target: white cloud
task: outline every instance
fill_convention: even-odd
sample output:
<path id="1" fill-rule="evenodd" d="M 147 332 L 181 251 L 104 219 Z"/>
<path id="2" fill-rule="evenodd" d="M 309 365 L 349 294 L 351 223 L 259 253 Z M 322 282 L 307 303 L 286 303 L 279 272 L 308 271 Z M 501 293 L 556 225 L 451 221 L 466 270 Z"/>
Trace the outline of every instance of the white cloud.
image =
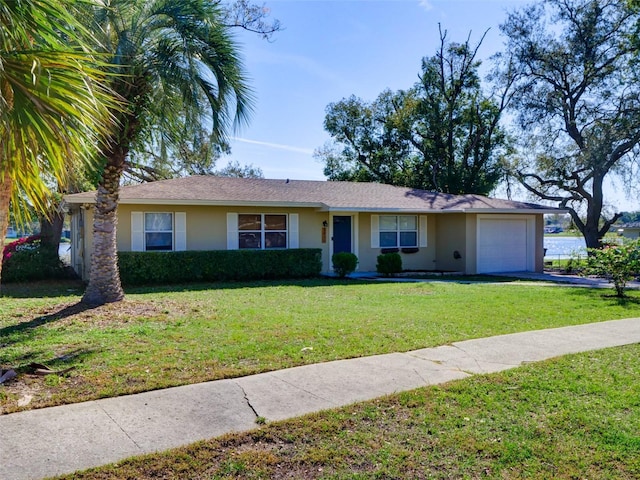
<path id="1" fill-rule="evenodd" d="M 313 150 L 311 149 L 304 148 L 288 145 L 279 144 L 248 139 L 237 137 L 235 137 L 234 140 L 239 142 L 244 143 L 261 146 L 298 153 L 309 155 L 313 155 Z"/>
<path id="2" fill-rule="evenodd" d="M 429 0 L 419 0 L 419 6 L 424 9 L 424 10 L 429 11 L 433 9 L 433 6 Z"/>

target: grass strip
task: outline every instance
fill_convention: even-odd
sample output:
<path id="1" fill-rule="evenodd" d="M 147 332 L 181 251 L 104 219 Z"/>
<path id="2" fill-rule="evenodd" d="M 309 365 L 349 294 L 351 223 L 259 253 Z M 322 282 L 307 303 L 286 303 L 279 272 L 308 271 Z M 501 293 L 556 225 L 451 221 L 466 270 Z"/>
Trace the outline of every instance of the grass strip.
<path id="1" fill-rule="evenodd" d="M 274 479 L 297 478 L 313 479 L 480 478 L 507 479 L 534 478 L 574 479 L 636 479 L 640 476 L 640 370 L 637 359 L 640 354 L 640 346 L 634 345 L 562 357 L 496 374 L 477 376 L 439 386 L 419 389 L 369 402 L 267 425 L 249 433 L 226 436 L 164 453 L 135 458 L 117 464 L 59 478 L 64 480 L 149 479 Z"/>
<path id="2" fill-rule="evenodd" d="M 83 291 L 78 284 L 33 284 L 11 290 L 5 286 L 0 311 L 0 366 L 18 368 L 19 380 L 0 388 L 0 413 L 127 394 L 210 380 L 235 377 L 313 363 L 429 347 L 472 338 L 637 316 L 640 292 L 630 292 L 631 297 L 621 300 L 607 296 L 610 292 L 582 288 L 454 283 L 389 283 L 320 279 L 307 281 L 187 285 L 164 288 L 141 288 L 129 290 L 126 301 L 86 310 L 77 304 Z M 37 377 L 28 374 L 31 361 L 44 364 L 55 370 L 76 367 L 66 376 Z"/>

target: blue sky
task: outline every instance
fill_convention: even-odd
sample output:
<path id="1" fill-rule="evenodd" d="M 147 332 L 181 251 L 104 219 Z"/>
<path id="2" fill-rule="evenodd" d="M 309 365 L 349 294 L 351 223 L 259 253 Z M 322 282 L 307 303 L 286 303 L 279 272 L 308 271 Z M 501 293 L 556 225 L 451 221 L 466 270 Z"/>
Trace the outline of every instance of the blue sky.
<path id="1" fill-rule="evenodd" d="M 439 44 L 438 23 L 447 31 L 449 40 L 463 42 L 471 32 L 471 41 L 474 45 L 489 28 L 478 57 L 485 59 L 501 49 L 502 41 L 498 26 L 506 17 L 506 12 L 529 4 L 526 0 L 265 0 L 272 17 L 280 20 L 283 28 L 268 42 L 246 32 L 236 33 L 250 81 L 256 95 L 255 110 L 249 125 L 240 130 L 231 144 L 233 154 L 220 160 L 220 166 L 231 160 L 260 167 L 267 178 L 324 180 L 323 165 L 312 157 L 313 151 L 330 139 L 323 127 L 326 106 L 353 94 L 366 100 L 374 100 L 386 87 L 394 90 L 410 88 L 417 80 L 422 57 L 434 55 Z M 636 209 L 638 205 L 616 197 L 617 208 Z"/>

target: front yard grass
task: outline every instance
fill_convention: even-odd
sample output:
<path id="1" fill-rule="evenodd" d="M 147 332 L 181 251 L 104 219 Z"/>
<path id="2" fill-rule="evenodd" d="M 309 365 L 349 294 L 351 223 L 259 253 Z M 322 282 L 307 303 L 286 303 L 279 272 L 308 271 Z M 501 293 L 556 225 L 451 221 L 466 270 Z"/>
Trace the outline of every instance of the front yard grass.
<path id="1" fill-rule="evenodd" d="M 239 376 L 317 362 L 423 348 L 471 338 L 637 316 L 640 292 L 629 292 L 630 298 L 621 300 L 605 296 L 612 292 L 580 288 L 503 284 L 425 283 L 389 283 L 321 279 L 305 281 L 183 285 L 170 287 L 129 289 L 125 302 L 84 310 L 77 305 L 82 292 L 80 284 L 4 285 L 0 313 L 0 366 L 17 368 L 19 379 L 0 387 L 0 413 L 127 394 L 178 385 Z M 55 370 L 74 367 L 66 376 L 29 376 L 29 363 L 43 363 Z"/>
<path id="2" fill-rule="evenodd" d="M 423 479 L 480 478 L 503 479 L 640 479 L 640 367 L 637 361 L 640 351 L 639 344 L 558 358 L 496 374 L 477 376 L 435 387 L 424 388 L 348 407 L 263 426 L 249 433 L 230 435 L 159 454 L 144 456 L 86 472 L 60 477 L 68 480 L 145 479 L 320 479 Z"/>

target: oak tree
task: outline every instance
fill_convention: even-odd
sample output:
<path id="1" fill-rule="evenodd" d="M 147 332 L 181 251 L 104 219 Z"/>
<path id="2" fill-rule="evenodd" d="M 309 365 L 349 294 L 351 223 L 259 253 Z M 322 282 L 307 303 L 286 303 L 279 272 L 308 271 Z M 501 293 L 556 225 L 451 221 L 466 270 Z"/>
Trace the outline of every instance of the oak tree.
<path id="1" fill-rule="evenodd" d="M 639 50 L 632 40 L 637 27 L 638 15 L 625 0 L 546 0 L 511 13 L 501 28 L 506 37 L 506 53 L 502 55 L 503 67 L 514 87 L 511 105 L 516 113 L 523 148 L 518 160 L 511 167 L 527 190 L 544 200 L 555 202 L 561 207 L 567 208 L 576 226 L 582 233 L 589 248 L 600 247 L 602 237 L 619 217 L 619 213 L 609 216 L 605 214 L 604 182 L 607 177 L 626 168 L 635 156 L 640 139 L 640 85 L 637 64 Z"/>
<path id="2" fill-rule="evenodd" d="M 368 103 L 354 96 L 328 106 L 324 126 L 333 138 L 333 142 L 316 151 L 316 157 L 325 163 L 325 175 L 331 180 L 372 181 L 455 194 L 470 193 L 488 194 L 497 184 L 503 176 L 503 157 L 509 150 L 508 139 L 499 122 L 506 103 L 506 96 L 484 92 L 479 73 L 481 63 L 476 56 L 482 40 L 474 47 L 468 38 L 464 43 L 448 42 L 446 32 L 440 31 L 440 48 L 434 56 L 423 59 L 419 80 L 410 90 L 394 92 L 386 89 L 374 102 Z"/>

